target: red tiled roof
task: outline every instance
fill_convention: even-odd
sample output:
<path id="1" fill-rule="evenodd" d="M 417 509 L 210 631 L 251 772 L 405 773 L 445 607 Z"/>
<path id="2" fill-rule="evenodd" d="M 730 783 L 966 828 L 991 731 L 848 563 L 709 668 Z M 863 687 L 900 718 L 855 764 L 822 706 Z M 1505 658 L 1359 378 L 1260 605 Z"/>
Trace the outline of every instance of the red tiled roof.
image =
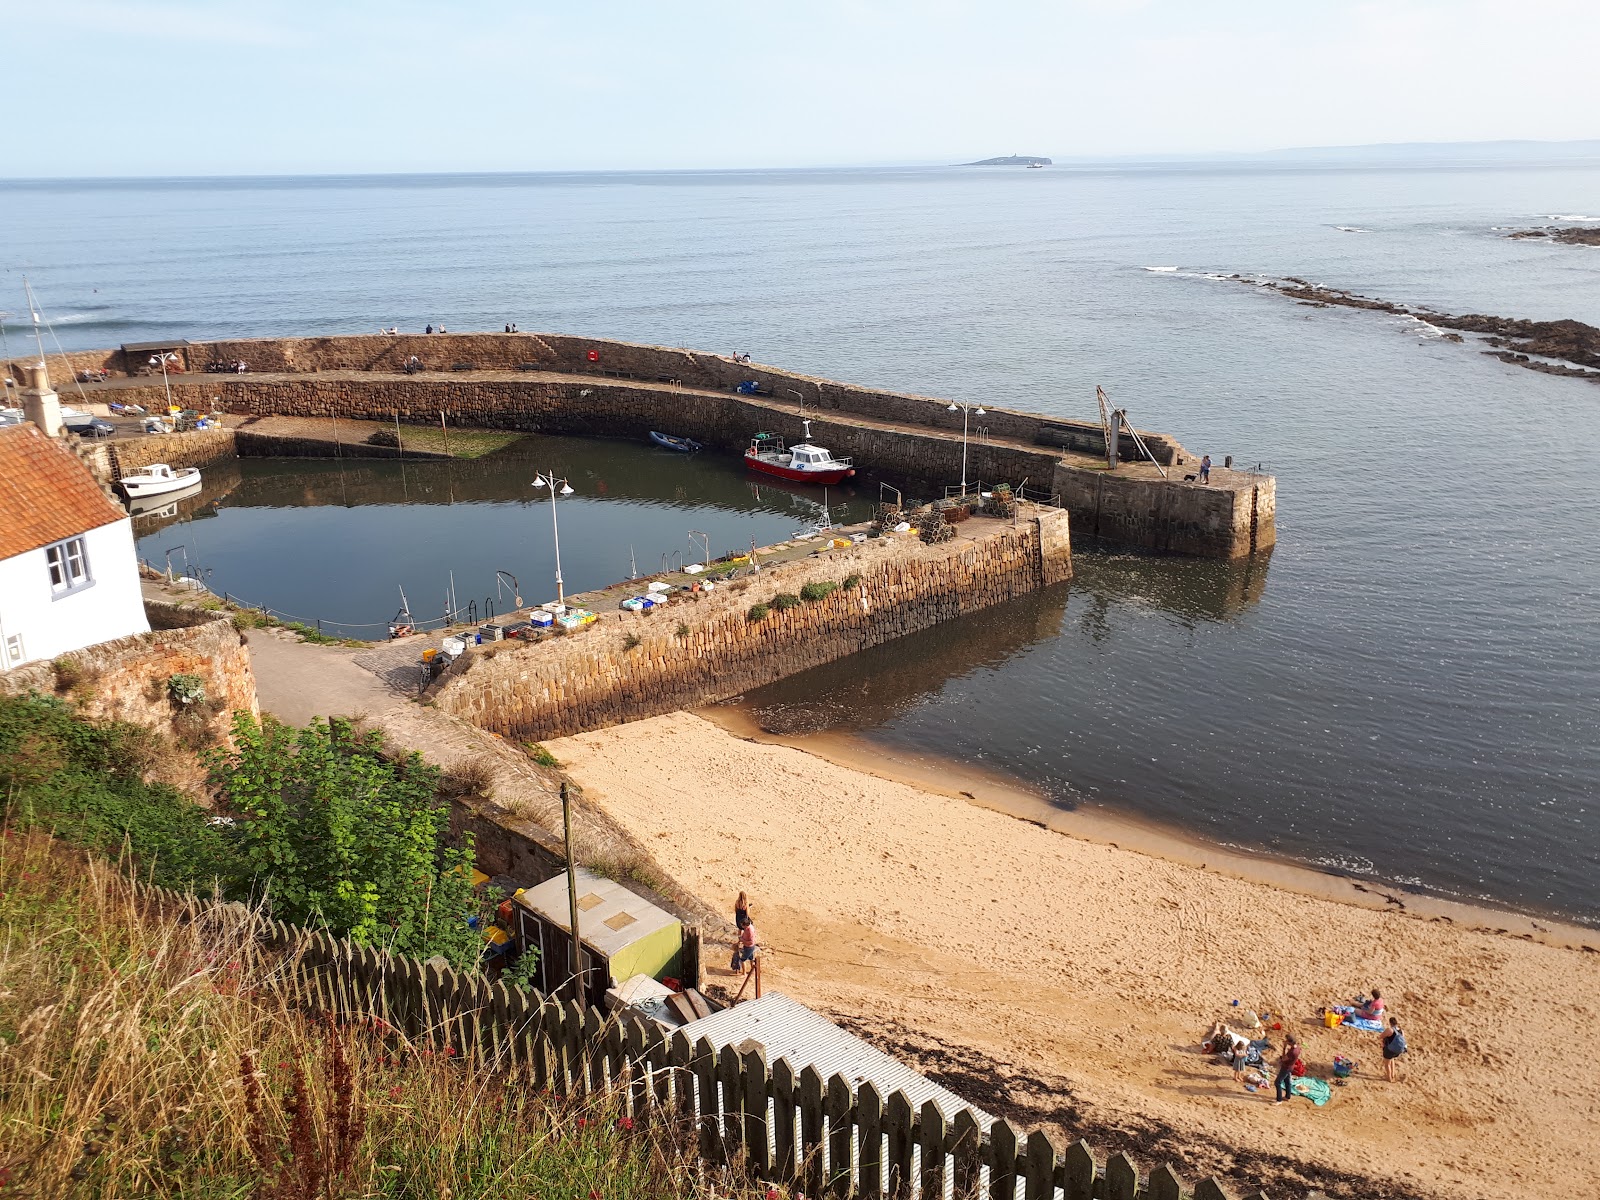
<path id="1" fill-rule="evenodd" d="M 0 428 L 0 560 L 7 559 L 124 518 L 129 515 L 105 495 L 87 467 L 63 444 L 46 437 L 33 423 L 25 421 L 15 426 Z"/>

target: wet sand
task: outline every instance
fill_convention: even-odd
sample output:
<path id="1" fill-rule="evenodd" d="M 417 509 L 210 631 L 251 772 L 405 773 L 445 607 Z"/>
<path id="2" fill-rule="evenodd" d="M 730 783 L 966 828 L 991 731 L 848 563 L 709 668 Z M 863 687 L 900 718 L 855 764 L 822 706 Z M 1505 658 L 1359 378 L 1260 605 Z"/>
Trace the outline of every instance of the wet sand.
<path id="1" fill-rule="evenodd" d="M 963 763 L 902 751 L 862 738 L 830 732 L 789 735 L 762 730 L 751 711 L 733 703 L 696 710 L 696 714 L 741 739 L 797 749 L 855 771 L 985 807 L 1075 838 L 1138 852 L 1311 896 L 1383 911 L 1405 911 L 1424 918 L 1444 918 L 1465 928 L 1522 936 L 1551 945 L 1600 952 L 1600 929 L 1429 894 L 1374 879 L 1366 880 L 1335 874 L 1269 854 L 1212 843 L 1131 815 L 1083 809 L 1068 810 L 1016 778 Z"/>
<path id="2" fill-rule="evenodd" d="M 1087 1136 L 1099 1153 L 1126 1148 L 1145 1165 L 1171 1157 L 1185 1174 L 1229 1173 L 1240 1193 L 1261 1185 L 1283 1195 L 1315 1184 L 1335 1195 L 1489 1197 L 1592 1193 L 1600 1164 L 1600 1069 L 1583 1040 L 1596 1026 L 1600 955 L 1482 928 L 1435 913 L 1426 916 L 1350 891 L 1353 903 L 1235 873 L 1209 849 L 1203 866 L 1022 821 L 981 803 L 1023 804 L 1029 794 L 986 777 L 941 777 L 918 787 L 879 775 L 904 765 L 877 760 L 873 774 L 790 747 L 746 741 L 696 715 L 679 713 L 549 744 L 591 799 L 638 838 L 687 891 L 724 910 L 741 887 L 751 892 L 764 945 L 767 983 L 832 1015 L 988 1109 L 1069 1137 Z M 1357 1076 L 1320 1110 L 1301 1099 L 1279 1107 L 1233 1083 L 1229 1071 L 1198 1054 L 1199 1035 L 1212 1019 L 1236 1015 L 1230 1001 L 1283 1016 L 1321 1074 L 1337 1052 L 1360 1060 Z M 1412 1044 L 1400 1084 L 1383 1082 L 1376 1036 L 1322 1027 L 1318 1010 L 1375 985 L 1382 985 Z"/>

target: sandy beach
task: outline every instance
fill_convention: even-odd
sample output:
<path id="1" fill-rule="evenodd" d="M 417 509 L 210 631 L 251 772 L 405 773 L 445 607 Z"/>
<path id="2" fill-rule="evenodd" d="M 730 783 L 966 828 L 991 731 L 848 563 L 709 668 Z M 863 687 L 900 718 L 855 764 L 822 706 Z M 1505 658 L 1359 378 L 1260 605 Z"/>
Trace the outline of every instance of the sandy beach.
<path id="1" fill-rule="evenodd" d="M 548 744 L 587 796 L 638 838 L 684 889 L 721 911 L 748 889 L 766 953 L 765 982 L 829 1014 L 990 1111 L 1067 1138 L 1086 1137 L 1100 1154 L 1124 1148 L 1146 1167 L 1167 1158 L 1188 1176 L 1228 1173 L 1235 1188 L 1293 1195 L 1315 1186 L 1342 1197 L 1504 1197 L 1600 1195 L 1600 1066 L 1586 1044 L 1600 1005 L 1600 955 L 1433 916 L 1365 908 L 1054 831 L 962 798 L 832 763 L 799 749 L 747 741 L 693 714 L 679 713 Z M 1202 1030 L 1245 1009 L 1267 1009 L 1301 1040 L 1314 1073 L 1326 1075 L 1335 1052 L 1357 1058 L 1359 1071 L 1322 1109 L 1302 1099 L 1276 1107 L 1198 1051 Z M 1324 1028 L 1319 1011 L 1380 985 L 1411 1041 L 1398 1084 L 1384 1082 L 1376 1035 Z M 728 979 L 714 953 L 707 982 Z"/>

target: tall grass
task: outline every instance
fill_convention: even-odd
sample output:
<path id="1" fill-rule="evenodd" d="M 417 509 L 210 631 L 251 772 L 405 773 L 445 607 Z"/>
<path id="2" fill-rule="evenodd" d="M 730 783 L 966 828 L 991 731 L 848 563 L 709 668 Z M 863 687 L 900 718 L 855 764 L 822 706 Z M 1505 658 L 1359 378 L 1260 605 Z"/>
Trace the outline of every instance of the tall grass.
<path id="1" fill-rule="evenodd" d="M 251 939 L 248 911 L 240 906 L 207 907 L 191 920 L 143 907 L 115 866 L 34 833 L 6 832 L 0 843 L 0 1198 L 170 1197 L 308 1200 L 361 1197 L 474 1200 L 774 1197 L 774 1189 L 707 1175 L 695 1165 L 692 1131 L 669 1123 L 634 1124 L 617 1094 L 565 1100 L 536 1089 L 528 1077 L 463 1061 L 379 1025 L 337 1025 L 299 1008 L 289 965 Z"/>

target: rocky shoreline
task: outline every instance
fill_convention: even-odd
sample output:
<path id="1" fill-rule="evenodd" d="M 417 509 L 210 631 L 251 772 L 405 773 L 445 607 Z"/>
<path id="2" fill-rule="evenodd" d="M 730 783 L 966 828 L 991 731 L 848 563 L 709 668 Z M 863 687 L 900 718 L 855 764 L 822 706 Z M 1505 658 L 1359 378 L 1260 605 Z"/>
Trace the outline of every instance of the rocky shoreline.
<path id="1" fill-rule="evenodd" d="M 1546 239 L 1568 245 L 1600 246 L 1600 226 L 1548 229 L 1531 229 L 1512 232 L 1505 236 L 1513 240 Z"/>
<path id="2" fill-rule="evenodd" d="M 1462 333 L 1478 334 L 1491 349 L 1482 352 L 1500 360 L 1543 373 L 1584 378 L 1600 384 L 1600 328 L 1575 320 L 1537 321 L 1480 314 L 1457 315 L 1362 296 L 1345 290 L 1325 287 L 1294 277 L 1265 282 L 1234 274 L 1233 279 L 1273 289 L 1297 302 L 1315 307 L 1341 306 L 1413 317 L 1439 329 L 1455 331 L 1443 335 L 1448 341 L 1463 342 Z"/>

